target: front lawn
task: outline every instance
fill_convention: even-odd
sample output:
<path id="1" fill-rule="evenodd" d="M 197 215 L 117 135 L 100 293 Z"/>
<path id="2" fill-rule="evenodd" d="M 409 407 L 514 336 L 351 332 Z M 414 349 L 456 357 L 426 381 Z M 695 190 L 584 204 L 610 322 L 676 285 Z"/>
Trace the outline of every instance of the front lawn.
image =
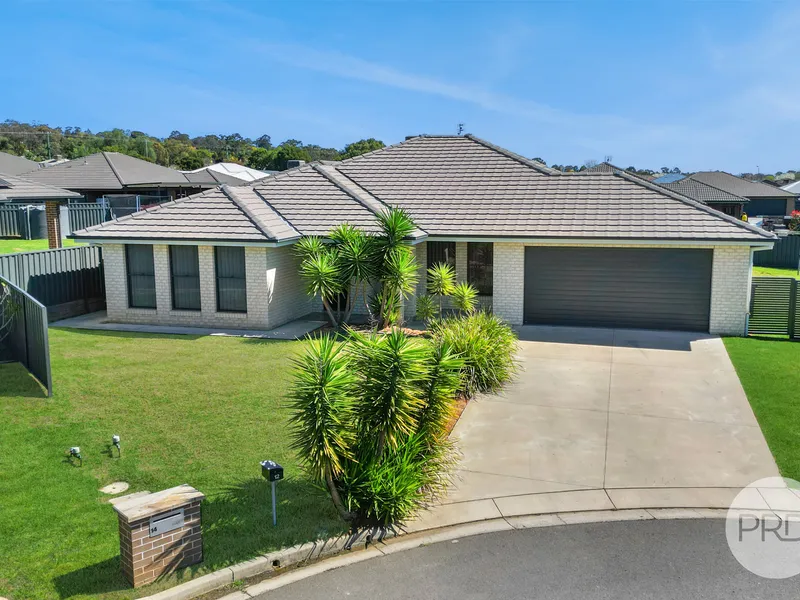
<path id="1" fill-rule="evenodd" d="M 800 343 L 781 340 L 746 338 L 726 338 L 724 342 L 772 453 L 783 476 L 800 480 Z"/>
<path id="2" fill-rule="evenodd" d="M 0 239 L 0 254 L 7 254 L 23 252 L 28 252 L 44 250 L 48 249 L 48 239 L 31 240 L 15 239 Z M 64 247 L 70 247 L 83 244 L 79 244 L 69 238 L 62 241 Z"/>
<path id="3" fill-rule="evenodd" d="M 753 269 L 753 276 L 760 276 L 783 277 L 791 277 L 800 279 L 800 275 L 796 269 L 775 268 L 754 266 Z"/>
<path id="4" fill-rule="evenodd" d="M 0 440 L 0 595 L 18 600 L 101 598 L 105 600 L 140 597 L 170 586 L 191 573 L 184 573 L 134 592 L 119 573 L 117 517 L 99 488 L 113 481 L 129 481 L 130 491 L 156 491 L 187 482 L 206 494 L 203 511 L 205 561 L 193 573 L 208 572 L 277 548 L 341 532 L 343 528 L 327 495 L 311 485 L 300 470 L 286 434 L 285 396 L 290 377 L 290 359 L 302 348 L 303 342 L 265 341 L 239 338 L 171 336 L 50 329 L 50 342 L 55 395 L 49 400 L 19 365 L 0 365 Z M 261 478 L 259 460 L 272 459 L 285 466 L 287 478 L 278 485 L 278 527 L 272 526 L 268 483 Z M 84 461 L 81 469 L 64 461 L 67 447 L 80 445 Z M 121 435 L 122 458 L 109 457 L 111 434 Z"/>

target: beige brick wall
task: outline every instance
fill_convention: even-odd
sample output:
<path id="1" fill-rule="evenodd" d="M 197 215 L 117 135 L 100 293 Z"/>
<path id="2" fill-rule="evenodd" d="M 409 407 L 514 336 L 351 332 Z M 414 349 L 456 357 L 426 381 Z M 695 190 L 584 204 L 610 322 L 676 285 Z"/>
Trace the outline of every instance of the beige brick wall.
<path id="1" fill-rule="evenodd" d="M 217 307 L 213 246 L 198 246 L 198 258 L 200 273 L 201 311 L 172 310 L 172 304 L 168 245 L 153 246 L 157 305 L 156 309 L 128 308 L 128 299 L 124 244 L 106 244 L 103 249 L 108 318 L 114 322 L 242 329 L 266 329 L 273 328 L 310 312 L 311 307 L 300 280 L 295 259 L 290 247 L 277 248 L 245 247 L 245 260 L 247 283 L 247 313 L 218 312 Z"/>
<path id="2" fill-rule="evenodd" d="M 710 325 L 710 333 L 740 336 L 746 334 L 746 317 L 749 307 L 749 296 L 751 276 L 751 251 L 749 247 L 739 246 L 715 246 L 714 251 L 712 278 Z M 493 302 L 495 314 L 512 324 L 519 325 L 523 323 L 524 292 L 524 246 L 535 244 L 513 243 L 494 243 L 494 275 L 493 279 L 494 293 Z M 709 246 L 693 245 L 686 248 L 709 248 Z M 676 247 L 663 245 L 652 245 L 646 247 Z M 644 247 L 628 245 L 627 247 Z"/>

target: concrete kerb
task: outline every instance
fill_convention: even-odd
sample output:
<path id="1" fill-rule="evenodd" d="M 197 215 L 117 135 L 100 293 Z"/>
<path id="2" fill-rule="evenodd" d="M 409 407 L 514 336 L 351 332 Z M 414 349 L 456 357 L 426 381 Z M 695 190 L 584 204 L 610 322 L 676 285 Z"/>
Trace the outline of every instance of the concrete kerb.
<path id="1" fill-rule="evenodd" d="M 190 600 L 240 581 L 266 575 L 264 580 L 224 596 L 219 600 L 247 600 L 263 593 L 315 575 L 363 561 L 446 541 L 490 533 L 584 523 L 594 523 L 639 520 L 690 519 L 726 519 L 729 511 L 723 509 L 695 508 L 659 508 L 647 508 L 566 512 L 502 517 L 463 523 L 398 535 L 388 532 L 379 539 L 375 539 L 375 531 L 364 531 L 355 536 L 344 535 L 329 539 L 306 543 L 271 553 L 231 566 L 139 600 Z"/>

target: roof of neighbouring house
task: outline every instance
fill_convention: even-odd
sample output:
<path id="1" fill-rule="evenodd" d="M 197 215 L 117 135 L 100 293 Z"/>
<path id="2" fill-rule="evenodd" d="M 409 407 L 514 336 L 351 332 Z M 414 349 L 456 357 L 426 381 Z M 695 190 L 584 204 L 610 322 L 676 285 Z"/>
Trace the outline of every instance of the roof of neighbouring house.
<path id="1" fill-rule="evenodd" d="M 796 195 L 800 193 L 800 181 L 795 181 L 795 182 L 782 186 L 781 189 Z"/>
<path id="2" fill-rule="evenodd" d="M 214 181 L 221 184 L 240 185 L 256 181 L 277 173 L 277 171 L 263 171 L 255 169 L 237 163 L 223 162 L 213 164 L 203 168 L 182 172 L 192 181 Z"/>
<path id="3" fill-rule="evenodd" d="M 28 172 L 38 168 L 38 163 L 35 162 L 24 157 L 2 152 L 0 152 L 0 173 L 4 173 L 10 175 L 18 175 L 22 173 Z"/>
<path id="4" fill-rule="evenodd" d="M 22 178 L 0 172 L 0 202 L 5 201 L 33 201 L 56 200 L 83 197 L 78 193 Z"/>
<path id="5" fill-rule="evenodd" d="M 196 188 L 211 187 L 217 183 L 191 182 L 185 174 L 179 171 L 117 152 L 101 152 L 26 173 L 25 177 L 38 182 L 75 190 L 115 190 L 130 187 L 192 187 Z"/>
<path id="6" fill-rule="evenodd" d="M 700 202 L 705 204 L 712 203 L 746 203 L 750 201 L 746 198 L 735 195 L 698 180 L 690 178 L 683 178 L 681 180 L 659 184 L 673 191 L 680 193 Z"/>
<path id="7" fill-rule="evenodd" d="M 374 215 L 389 206 L 400 206 L 409 212 L 423 235 L 451 238 L 490 239 L 500 238 L 698 240 L 762 241 L 774 239 L 772 234 L 718 212 L 690 198 L 622 171 L 564 174 L 470 135 L 466 136 L 416 136 L 401 143 L 343 161 L 322 161 L 295 168 L 243 187 L 225 187 L 220 191 L 208 192 L 75 233 L 76 237 L 95 239 L 112 238 L 235 240 L 280 242 L 306 235 L 326 235 L 334 225 L 345 222 L 371 229 L 375 227 Z M 259 225 L 254 211 L 280 219 L 288 228 L 279 233 Z M 221 228 L 215 219 L 214 209 L 227 219 Z M 238 233 L 229 230 L 235 220 Z"/>
<path id="8" fill-rule="evenodd" d="M 775 187 L 763 183 L 750 181 L 722 171 L 708 171 L 704 172 L 698 172 L 686 177 L 701 182 L 735 195 L 751 199 L 768 198 L 789 197 L 793 195 L 790 193 Z"/>

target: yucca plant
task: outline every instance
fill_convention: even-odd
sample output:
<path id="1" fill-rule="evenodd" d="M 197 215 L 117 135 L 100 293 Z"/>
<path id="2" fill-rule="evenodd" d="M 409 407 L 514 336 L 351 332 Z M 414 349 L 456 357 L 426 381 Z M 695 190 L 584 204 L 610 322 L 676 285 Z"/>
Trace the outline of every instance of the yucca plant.
<path id="1" fill-rule="evenodd" d="M 427 323 L 437 315 L 437 307 L 432 297 L 428 295 L 423 295 L 418 297 L 417 296 L 416 313 L 416 317 L 421 320 Z"/>
<path id="2" fill-rule="evenodd" d="M 312 296 L 320 296 L 323 305 L 334 328 L 338 327 L 338 322 L 331 305 L 331 301 L 342 291 L 342 281 L 340 267 L 335 249 L 323 248 L 319 253 L 309 253 L 303 260 L 300 267 L 300 274 L 306 285 L 307 293 Z"/>
<path id="3" fill-rule="evenodd" d="M 445 430 L 453 409 L 455 391 L 459 386 L 462 363 L 447 345 L 407 336 L 398 328 L 386 335 L 350 332 L 350 338 L 338 345 L 330 340 L 310 342 L 306 355 L 298 359 L 291 396 L 293 414 L 291 420 L 293 444 L 315 481 L 324 482 L 340 514 L 353 525 L 386 525 L 406 520 L 445 489 L 454 465 L 454 446 L 446 439 Z"/>
<path id="4" fill-rule="evenodd" d="M 456 308 L 463 313 L 472 313 L 475 309 L 477 304 L 478 290 L 472 285 L 466 282 L 460 282 L 454 286 L 451 294 L 453 302 Z"/>
<path id="5" fill-rule="evenodd" d="M 427 279 L 427 287 L 428 293 L 438 298 L 439 307 L 438 314 L 439 318 L 442 318 L 443 298 L 452 294 L 456 284 L 456 274 L 454 268 L 450 265 L 446 263 L 437 263 L 428 268 Z"/>
<path id="6" fill-rule="evenodd" d="M 431 324 L 433 339 L 446 344 L 464 361 L 463 373 L 460 392 L 469 397 L 479 392 L 491 392 L 499 389 L 515 375 L 516 369 L 517 337 L 509 326 L 494 315 L 480 311 L 471 314 L 447 318 Z"/>
<path id="7" fill-rule="evenodd" d="M 401 298 L 405 298 L 414 292 L 418 278 L 418 268 L 415 256 L 408 246 L 401 245 L 393 249 L 385 258 L 382 270 L 381 281 L 380 327 L 384 328 L 397 321 L 392 317 L 393 313 L 399 315 Z"/>
<path id="8" fill-rule="evenodd" d="M 331 338 L 324 337 L 316 340 L 309 340 L 306 353 L 295 361 L 294 383 L 290 393 L 290 407 L 293 413 L 289 420 L 293 447 L 298 453 L 309 475 L 316 481 L 325 484 L 337 509 L 345 520 L 351 518 L 341 499 L 335 482 L 342 474 L 349 461 L 353 460 L 354 431 L 351 425 L 354 417 L 354 407 L 356 379 L 347 354 L 342 351 L 343 347 Z"/>
<path id="9" fill-rule="evenodd" d="M 363 295 L 363 300 L 368 309 L 367 296 L 367 289 L 369 282 L 377 276 L 376 256 L 377 251 L 375 238 L 346 223 L 334 228 L 329 235 L 338 251 L 338 261 L 343 290 L 348 292 L 347 301 L 343 318 L 344 323 L 348 322 L 360 294 Z"/>

